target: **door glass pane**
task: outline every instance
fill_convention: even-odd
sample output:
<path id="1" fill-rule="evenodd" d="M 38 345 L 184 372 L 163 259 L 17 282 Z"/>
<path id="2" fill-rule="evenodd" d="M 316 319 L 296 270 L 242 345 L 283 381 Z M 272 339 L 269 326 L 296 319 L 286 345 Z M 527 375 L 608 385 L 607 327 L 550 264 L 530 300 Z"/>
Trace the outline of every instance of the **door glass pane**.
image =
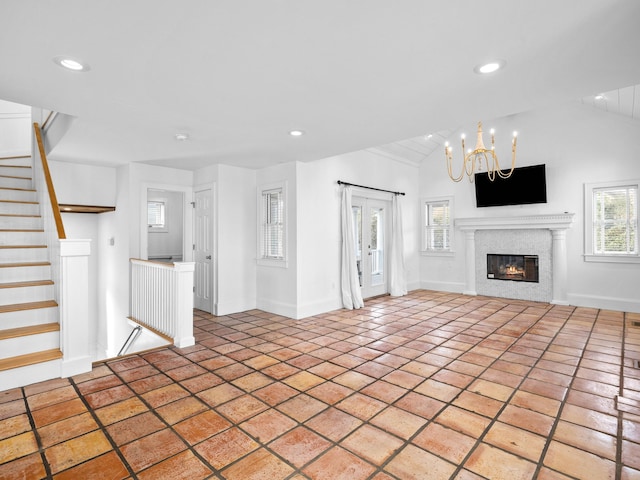
<path id="1" fill-rule="evenodd" d="M 371 264 L 371 285 L 374 286 L 384 284 L 384 267 L 385 263 L 384 258 L 384 209 L 379 207 L 375 207 L 371 209 L 371 244 L 369 247 L 369 252 Z"/>
<path id="2" fill-rule="evenodd" d="M 361 269 L 362 261 L 362 206 L 352 206 L 352 214 L 354 231 L 355 249 L 359 282 L 360 288 L 363 285 L 362 280 L 362 267 Z"/>

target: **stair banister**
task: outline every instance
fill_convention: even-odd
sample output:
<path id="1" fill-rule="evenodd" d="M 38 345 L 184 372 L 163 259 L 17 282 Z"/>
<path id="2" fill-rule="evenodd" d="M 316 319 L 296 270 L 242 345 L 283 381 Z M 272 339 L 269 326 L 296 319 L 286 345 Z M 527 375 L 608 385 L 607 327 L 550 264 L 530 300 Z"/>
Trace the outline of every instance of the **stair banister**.
<path id="1" fill-rule="evenodd" d="M 91 351 L 89 343 L 89 307 L 88 303 L 89 289 L 89 270 L 90 240 L 80 239 L 67 239 L 45 151 L 42 131 L 38 123 L 33 123 L 35 143 L 33 150 L 34 183 L 36 183 L 41 211 L 54 284 L 54 297 L 59 306 L 60 338 L 60 348 L 63 354 L 60 376 L 66 377 L 86 372 L 91 370 Z M 37 154 L 40 158 L 40 162 L 35 161 Z"/>

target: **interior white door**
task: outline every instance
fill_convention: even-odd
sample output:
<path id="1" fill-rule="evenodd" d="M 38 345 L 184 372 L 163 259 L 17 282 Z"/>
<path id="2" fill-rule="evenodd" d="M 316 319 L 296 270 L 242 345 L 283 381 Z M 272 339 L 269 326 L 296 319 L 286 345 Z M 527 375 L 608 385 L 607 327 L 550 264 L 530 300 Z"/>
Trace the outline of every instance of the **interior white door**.
<path id="1" fill-rule="evenodd" d="M 213 198 L 211 188 L 195 191 L 194 263 L 195 261 L 194 284 L 194 304 L 195 308 L 211 313 L 213 305 L 212 299 L 213 285 L 213 265 L 214 265 L 212 236 L 213 230 Z"/>
<path id="2" fill-rule="evenodd" d="M 352 209 L 356 246 L 356 254 L 358 265 L 358 271 L 363 298 L 369 298 L 388 293 L 386 248 L 388 228 L 387 214 L 389 210 L 389 202 L 381 200 L 363 198 L 354 196 L 352 200 Z"/>

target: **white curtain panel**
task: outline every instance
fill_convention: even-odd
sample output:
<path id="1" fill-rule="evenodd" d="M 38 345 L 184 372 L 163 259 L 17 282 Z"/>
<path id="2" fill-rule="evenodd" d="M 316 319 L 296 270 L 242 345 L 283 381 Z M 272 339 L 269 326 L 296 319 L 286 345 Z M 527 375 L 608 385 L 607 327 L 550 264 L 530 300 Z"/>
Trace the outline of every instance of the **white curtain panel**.
<path id="1" fill-rule="evenodd" d="M 407 294 L 407 290 L 405 274 L 404 254 L 403 247 L 403 233 L 402 220 L 401 203 L 398 195 L 393 195 L 392 204 L 392 221 L 390 250 L 389 279 L 389 285 L 390 295 L 395 296 L 402 296 Z"/>
<path id="2" fill-rule="evenodd" d="M 344 308 L 349 309 L 355 309 L 362 308 L 364 304 L 358 278 L 356 254 L 355 251 L 355 236 L 353 223 L 352 206 L 352 193 L 350 187 L 344 186 L 342 194 L 342 209 L 341 213 L 342 227 L 342 252 L 341 281 L 342 299 Z"/>

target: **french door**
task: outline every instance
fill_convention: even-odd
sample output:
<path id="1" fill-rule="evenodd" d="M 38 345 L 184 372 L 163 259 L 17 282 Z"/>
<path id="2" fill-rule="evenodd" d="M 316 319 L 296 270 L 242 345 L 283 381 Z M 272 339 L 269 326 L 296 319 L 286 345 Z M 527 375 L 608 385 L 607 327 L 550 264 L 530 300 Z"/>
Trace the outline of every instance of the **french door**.
<path id="1" fill-rule="evenodd" d="M 352 212 L 356 246 L 355 245 L 359 280 L 363 298 L 368 298 L 388 293 L 386 247 L 387 243 L 389 203 L 381 200 L 371 199 L 353 196 L 352 201 Z"/>

